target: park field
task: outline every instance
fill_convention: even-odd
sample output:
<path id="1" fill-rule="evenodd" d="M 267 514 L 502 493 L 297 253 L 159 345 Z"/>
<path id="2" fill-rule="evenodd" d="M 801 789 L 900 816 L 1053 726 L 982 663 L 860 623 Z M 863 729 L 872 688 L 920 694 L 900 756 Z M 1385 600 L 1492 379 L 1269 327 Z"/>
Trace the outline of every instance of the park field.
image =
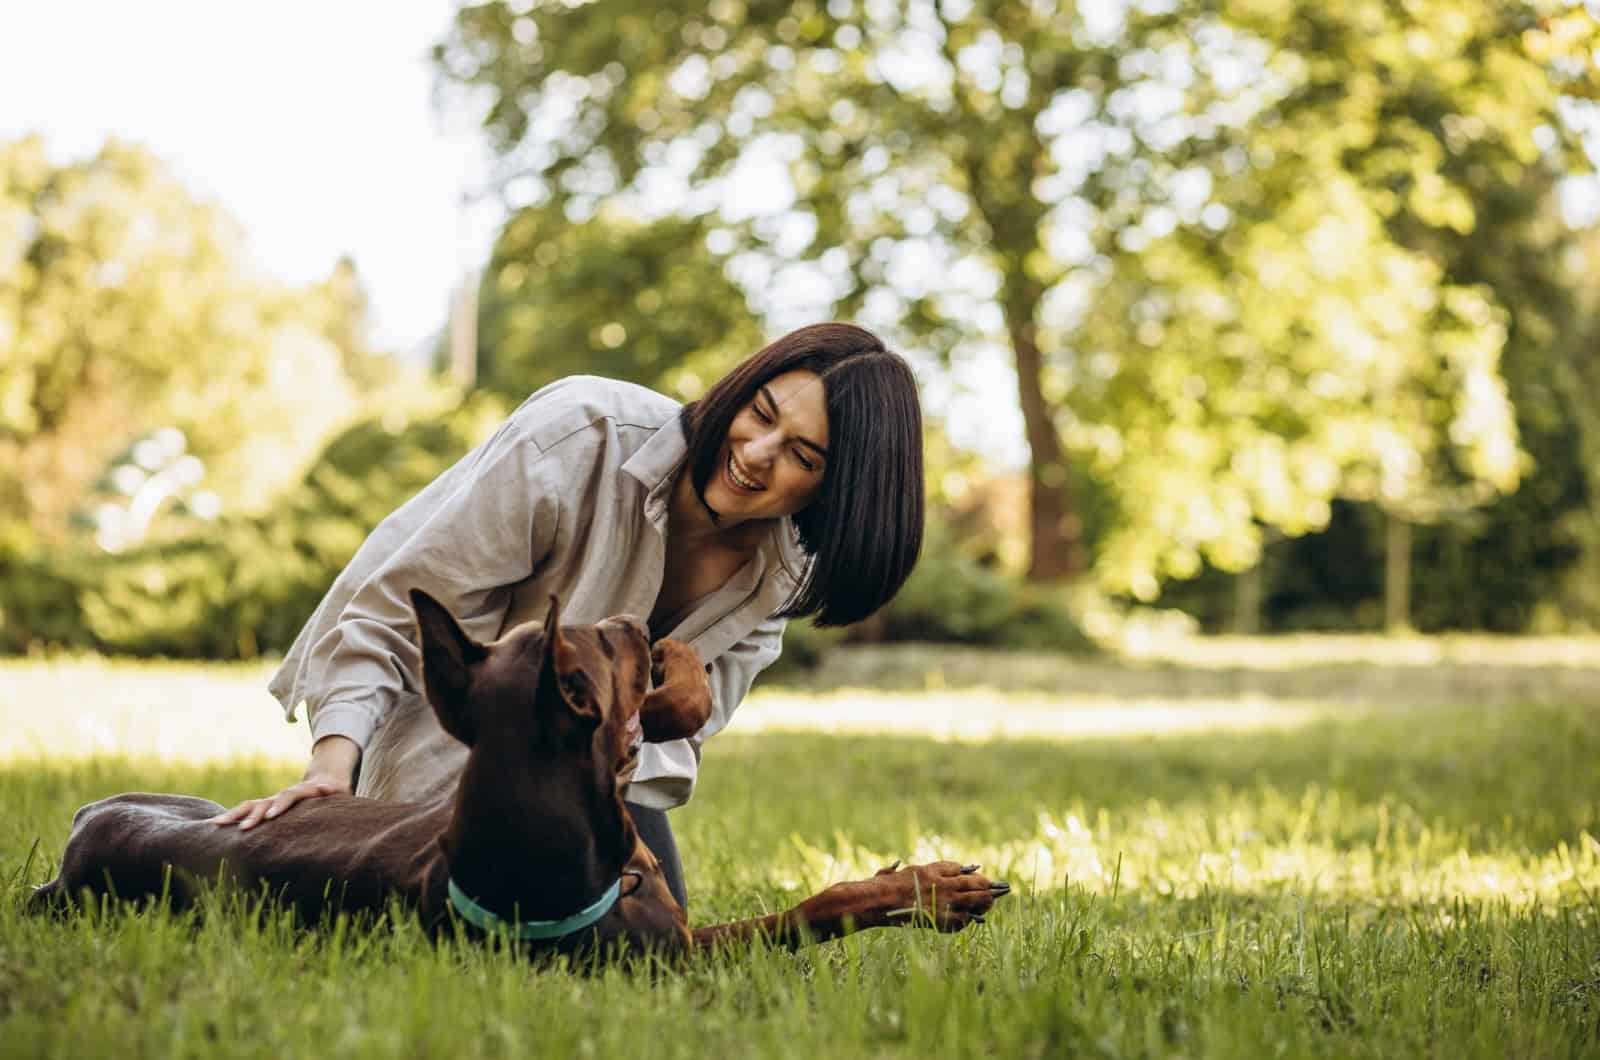
<path id="1" fill-rule="evenodd" d="M 283 918 L 223 910 L 201 919 L 118 911 L 54 922 L 21 917 L 22 896 L 50 875 L 77 805 L 122 789 L 185 791 L 226 803 L 272 790 L 298 775 L 306 728 L 286 725 L 262 691 L 264 668 L 34 659 L 0 664 L 0 1056 L 67 1056 L 1056 1057 L 1600 1057 L 1600 651 L 1593 642 L 1383 641 L 1243 641 L 1087 661 L 913 648 L 854 652 L 753 694 L 733 729 L 708 745 L 697 797 L 675 816 L 696 924 L 759 913 L 896 860 L 963 859 L 1016 888 L 984 923 L 952 936 L 911 929 L 869 933 L 796 953 L 749 945 L 672 971 L 535 969 L 492 946 L 427 942 L 400 909 L 381 921 L 299 932 Z"/>

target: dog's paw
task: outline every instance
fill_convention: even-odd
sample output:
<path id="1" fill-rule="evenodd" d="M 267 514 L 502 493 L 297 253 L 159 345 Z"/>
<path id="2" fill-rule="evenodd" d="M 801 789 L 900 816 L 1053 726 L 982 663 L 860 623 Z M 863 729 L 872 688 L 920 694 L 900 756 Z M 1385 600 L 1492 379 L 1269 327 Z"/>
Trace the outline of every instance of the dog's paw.
<path id="1" fill-rule="evenodd" d="M 888 924 L 934 927 L 942 931 L 957 931 L 972 923 L 981 923 L 996 901 L 1010 892 L 1010 885 L 1002 881 L 993 881 L 979 872 L 980 866 L 943 861 L 928 864 L 881 870 L 872 881 L 884 888 L 882 900 L 892 903 L 883 914 Z"/>

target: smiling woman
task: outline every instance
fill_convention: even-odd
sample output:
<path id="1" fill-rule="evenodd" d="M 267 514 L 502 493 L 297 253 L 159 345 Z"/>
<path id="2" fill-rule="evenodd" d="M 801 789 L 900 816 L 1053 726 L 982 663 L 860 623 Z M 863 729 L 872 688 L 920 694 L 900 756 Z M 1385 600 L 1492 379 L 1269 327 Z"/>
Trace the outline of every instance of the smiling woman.
<path id="1" fill-rule="evenodd" d="M 711 720 L 692 738 L 644 746 L 628 795 L 641 833 L 665 867 L 680 902 L 685 894 L 665 810 L 686 803 L 694 789 L 703 741 L 726 726 L 757 675 L 778 657 L 786 619 L 808 616 L 827 626 L 859 621 L 888 602 L 908 577 L 920 549 L 924 515 L 921 417 L 915 381 L 906 363 L 868 330 L 831 322 L 800 329 L 767 345 L 687 407 L 635 385 L 594 377 L 568 377 L 533 394 L 492 437 L 376 527 L 304 627 L 269 687 L 290 716 L 305 702 L 315 743 L 305 780 L 272 797 L 247 801 L 216 819 L 248 829 L 287 811 L 302 799 L 342 792 L 414 801 L 453 790 L 466 750 L 442 731 L 424 701 L 409 592 L 420 588 L 440 601 L 477 641 L 494 641 L 518 623 L 542 617 L 551 595 L 560 597 L 568 621 L 588 624 L 621 612 L 648 619 L 652 639 L 668 637 L 691 644 L 707 666 L 714 702 Z"/>
<path id="2" fill-rule="evenodd" d="M 735 501 L 756 499 L 739 486 L 732 467 L 752 481 L 804 494 L 788 511 L 808 561 L 803 580 L 781 613 L 785 617 L 817 616 L 818 625 L 843 625 L 862 620 L 889 601 L 909 574 L 920 551 L 924 519 L 921 413 L 914 379 L 907 364 L 865 329 L 838 323 L 803 328 L 776 341 L 717 383 L 702 400 L 685 409 L 692 486 L 710 501 L 717 481 Z"/>

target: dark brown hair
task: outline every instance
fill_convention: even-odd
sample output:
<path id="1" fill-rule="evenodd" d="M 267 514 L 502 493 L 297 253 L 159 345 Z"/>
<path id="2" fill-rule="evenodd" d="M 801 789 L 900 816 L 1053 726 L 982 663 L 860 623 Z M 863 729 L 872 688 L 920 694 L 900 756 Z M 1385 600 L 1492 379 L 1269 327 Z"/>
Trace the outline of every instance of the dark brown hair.
<path id="1" fill-rule="evenodd" d="M 923 423 L 914 378 L 907 363 L 867 330 L 847 323 L 824 323 L 801 328 L 774 341 L 722 378 L 699 400 L 684 407 L 682 421 L 688 440 L 690 474 L 700 496 L 716 470 L 719 451 L 737 414 L 755 399 L 758 389 L 780 373 L 807 369 L 822 378 L 830 439 L 823 481 L 814 500 L 794 517 L 802 548 L 809 558 L 795 591 L 778 613 L 780 617 L 814 617 L 818 626 L 840 626 L 861 620 L 888 602 L 908 578 L 920 552 L 924 525 Z"/>

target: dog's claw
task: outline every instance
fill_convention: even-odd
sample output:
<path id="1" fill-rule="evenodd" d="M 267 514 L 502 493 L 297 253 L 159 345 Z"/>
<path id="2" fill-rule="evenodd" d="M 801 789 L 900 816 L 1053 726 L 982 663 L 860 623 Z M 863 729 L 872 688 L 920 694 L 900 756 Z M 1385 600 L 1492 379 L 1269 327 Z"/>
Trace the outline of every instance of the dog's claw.
<path id="1" fill-rule="evenodd" d="M 1009 884 L 1005 882 L 991 883 L 989 889 L 991 893 L 997 896 L 1001 896 L 1009 893 L 1011 889 Z"/>
<path id="2" fill-rule="evenodd" d="M 984 915 L 980 914 L 973 914 L 969 917 L 971 921 L 981 924 L 986 923 L 986 919 Z"/>
<path id="3" fill-rule="evenodd" d="M 961 874 L 971 874 L 976 872 L 981 866 L 977 864 L 972 864 L 968 865 L 963 865 L 960 870 Z"/>

